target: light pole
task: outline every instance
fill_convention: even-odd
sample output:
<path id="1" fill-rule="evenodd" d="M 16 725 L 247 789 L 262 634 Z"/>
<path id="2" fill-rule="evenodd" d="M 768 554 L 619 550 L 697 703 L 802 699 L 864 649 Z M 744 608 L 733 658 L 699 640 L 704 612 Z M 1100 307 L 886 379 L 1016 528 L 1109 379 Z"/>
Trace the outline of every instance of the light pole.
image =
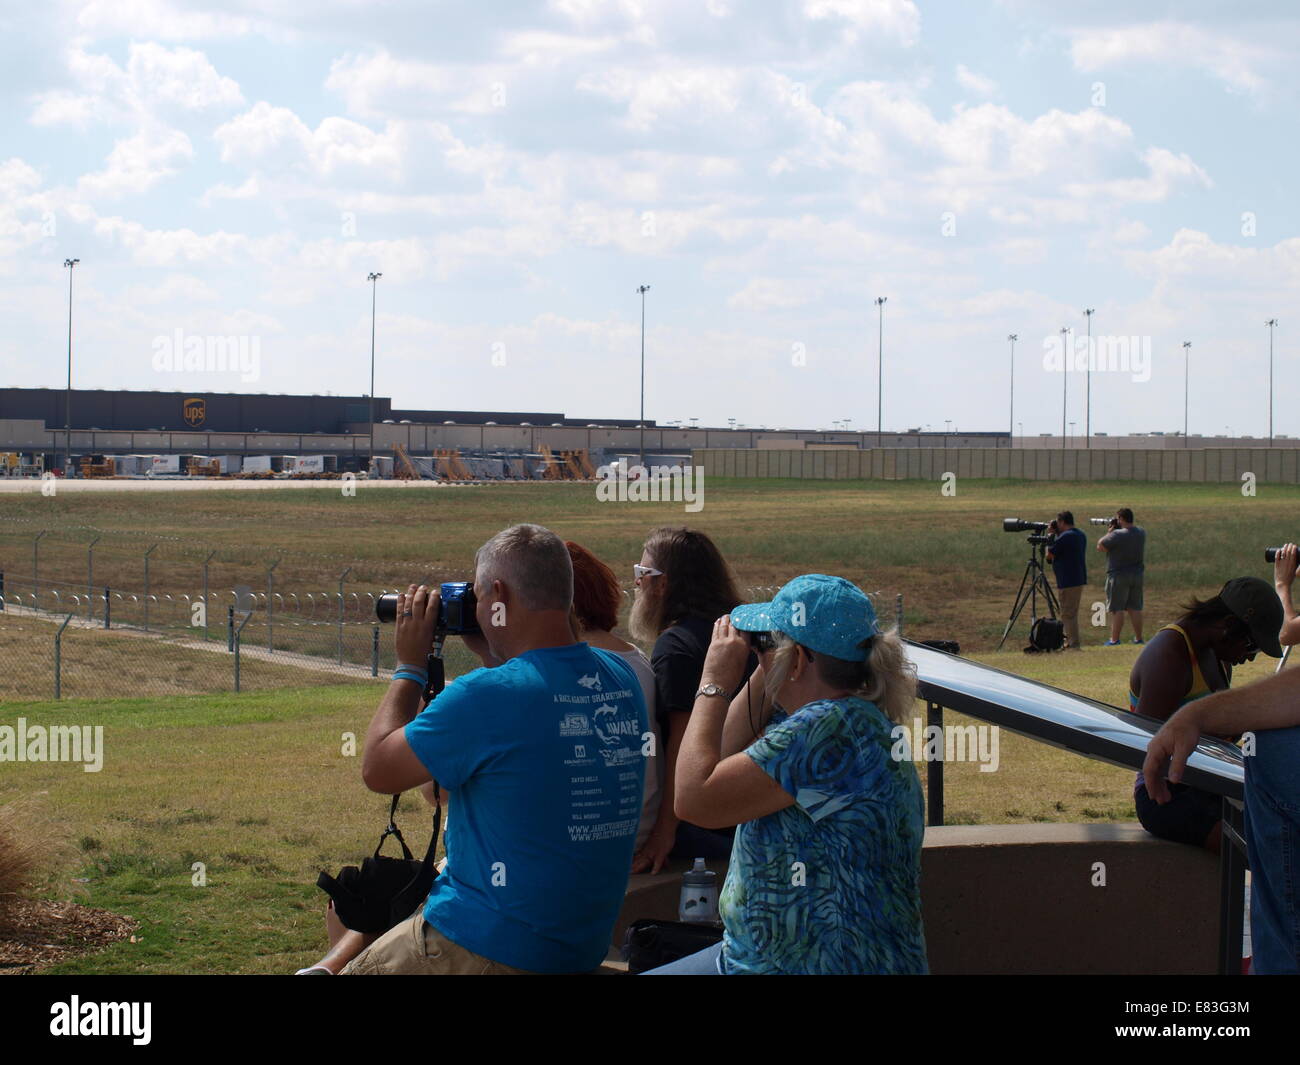
<path id="1" fill-rule="evenodd" d="M 636 291 L 641 295 L 641 359 L 640 382 L 640 437 L 639 460 L 643 477 L 645 468 L 644 455 L 644 444 L 645 418 L 644 413 L 645 401 L 645 295 L 650 289 L 650 285 L 640 285 Z"/>
<path id="2" fill-rule="evenodd" d="M 72 316 L 73 274 L 75 266 L 79 263 L 80 259 L 65 259 L 63 266 L 69 270 L 69 299 L 67 377 L 67 386 L 65 408 L 65 420 L 66 450 L 64 466 L 64 477 L 71 476 L 71 421 L 70 410 L 72 366 Z"/>
<path id="3" fill-rule="evenodd" d="M 878 308 L 878 410 L 877 447 L 880 447 L 881 439 L 883 407 L 883 309 L 888 297 L 876 297 L 875 302 Z"/>
<path id="4" fill-rule="evenodd" d="M 372 283 L 372 333 L 370 387 L 369 392 L 369 449 L 367 471 L 367 477 L 370 476 L 373 466 L 374 408 L 375 374 L 375 316 L 377 280 L 382 277 L 381 273 L 371 271 L 366 279 Z"/>
<path id="5" fill-rule="evenodd" d="M 1269 330 L 1269 353 L 1270 385 L 1269 394 L 1270 398 L 1269 411 L 1269 433 L 1270 447 L 1274 441 L 1274 405 L 1273 401 L 1274 367 L 1273 355 L 1274 351 L 1274 329 L 1278 323 L 1277 318 L 1271 318 L 1265 323 Z"/>
<path id="6" fill-rule="evenodd" d="M 1014 447 L 1014 352 L 1015 344 L 1018 339 L 1018 334 L 1009 334 L 1007 339 L 1010 345 L 1010 392 L 1009 415 L 1009 435 L 1012 439 L 1010 444 Z"/>
<path id="7" fill-rule="evenodd" d="M 1086 447 L 1090 448 L 1091 435 L 1090 420 L 1090 381 L 1092 360 L 1091 329 L 1091 317 L 1096 309 L 1088 308 L 1084 311 L 1087 321 L 1087 333 L 1088 341 L 1087 354 L 1088 360 L 1086 382 L 1086 410 L 1085 419 Z"/>
<path id="8" fill-rule="evenodd" d="M 1191 341 L 1184 341 L 1182 345 L 1185 355 L 1185 390 L 1184 413 L 1184 446 L 1187 447 L 1188 433 L 1188 405 L 1190 348 L 1191 346 Z"/>
<path id="9" fill-rule="evenodd" d="M 1070 367 L 1071 355 L 1068 342 L 1069 326 L 1061 327 L 1063 358 L 1063 401 L 1062 424 L 1062 450 L 1066 449 L 1066 427 L 1068 396 L 1068 375 Z"/>

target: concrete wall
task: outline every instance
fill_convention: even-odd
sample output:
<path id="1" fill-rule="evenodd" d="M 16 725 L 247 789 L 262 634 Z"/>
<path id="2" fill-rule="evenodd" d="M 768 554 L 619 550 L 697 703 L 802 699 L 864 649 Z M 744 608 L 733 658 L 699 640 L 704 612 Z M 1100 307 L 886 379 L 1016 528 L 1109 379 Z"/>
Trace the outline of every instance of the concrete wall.
<path id="1" fill-rule="evenodd" d="M 940 974 L 1212 974 L 1217 970 L 1218 862 L 1209 852 L 1152 838 L 1137 824 L 1034 824 L 927 828 L 922 854 L 922 903 L 931 973 Z M 613 939 L 620 946 L 628 923 L 643 916 L 676 921 L 681 876 L 690 862 L 674 862 L 659 876 L 633 875 Z M 1093 886 L 1095 864 L 1104 863 L 1106 886 Z M 709 862 L 723 880 L 727 863 Z"/>
<path id="2" fill-rule="evenodd" d="M 1137 824 L 1038 824 L 1005 826 L 954 826 L 927 829 L 923 854 L 922 899 L 931 972 L 939 974 L 1134 974 L 1213 973 L 1217 970 L 1218 859 L 1204 850 L 1152 838 Z M 1094 863 L 1105 865 L 1106 887 L 1093 886 Z"/>
<path id="3" fill-rule="evenodd" d="M 1246 472 L 1254 473 L 1258 483 L 1300 484 L 1300 452 L 1290 448 L 1212 448 L 1173 451 L 1153 449 L 1095 450 L 960 448 L 890 448 L 855 451 L 828 450 L 722 449 L 694 449 L 692 461 L 713 476 L 751 478 L 859 479 L 891 480 L 906 479 L 939 480 L 947 471 L 963 478 L 1006 478 L 1036 480 L 1160 481 L 1238 483 Z"/>

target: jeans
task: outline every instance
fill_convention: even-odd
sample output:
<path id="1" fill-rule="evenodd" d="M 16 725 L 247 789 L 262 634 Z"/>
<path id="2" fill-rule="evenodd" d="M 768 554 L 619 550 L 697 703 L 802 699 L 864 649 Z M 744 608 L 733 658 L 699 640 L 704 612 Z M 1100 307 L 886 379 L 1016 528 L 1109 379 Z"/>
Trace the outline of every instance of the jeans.
<path id="1" fill-rule="evenodd" d="M 1251 870 L 1251 933 L 1254 973 L 1263 974 L 1300 974 L 1300 773 L 1300 727 L 1255 732 L 1255 753 L 1245 758 L 1245 830 Z"/>
<path id="2" fill-rule="evenodd" d="M 644 975 L 723 975 L 721 956 L 723 943 L 720 942 L 703 950 L 641 974 Z"/>

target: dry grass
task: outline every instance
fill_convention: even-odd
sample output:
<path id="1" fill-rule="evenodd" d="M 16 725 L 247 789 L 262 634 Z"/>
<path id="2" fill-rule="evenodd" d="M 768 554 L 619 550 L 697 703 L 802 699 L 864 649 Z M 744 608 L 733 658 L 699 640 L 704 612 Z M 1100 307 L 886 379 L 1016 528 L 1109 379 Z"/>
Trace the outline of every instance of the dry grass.
<path id="1" fill-rule="evenodd" d="M 44 805 L 34 797 L 25 797 L 0 805 L 0 932 L 12 928 L 17 920 L 17 911 L 25 901 L 68 866 L 73 854 L 64 830 L 48 813 Z"/>

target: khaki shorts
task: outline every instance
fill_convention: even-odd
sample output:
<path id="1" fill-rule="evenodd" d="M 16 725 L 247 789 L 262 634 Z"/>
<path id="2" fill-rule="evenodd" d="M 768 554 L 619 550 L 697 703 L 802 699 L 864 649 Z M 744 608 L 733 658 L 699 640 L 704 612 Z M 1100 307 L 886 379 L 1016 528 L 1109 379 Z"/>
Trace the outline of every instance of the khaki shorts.
<path id="1" fill-rule="evenodd" d="M 341 971 L 340 975 L 398 975 L 413 974 L 472 975 L 528 975 L 527 971 L 509 966 L 478 955 L 454 943 L 425 921 L 422 910 L 391 929 L 355 958 Z"/>

